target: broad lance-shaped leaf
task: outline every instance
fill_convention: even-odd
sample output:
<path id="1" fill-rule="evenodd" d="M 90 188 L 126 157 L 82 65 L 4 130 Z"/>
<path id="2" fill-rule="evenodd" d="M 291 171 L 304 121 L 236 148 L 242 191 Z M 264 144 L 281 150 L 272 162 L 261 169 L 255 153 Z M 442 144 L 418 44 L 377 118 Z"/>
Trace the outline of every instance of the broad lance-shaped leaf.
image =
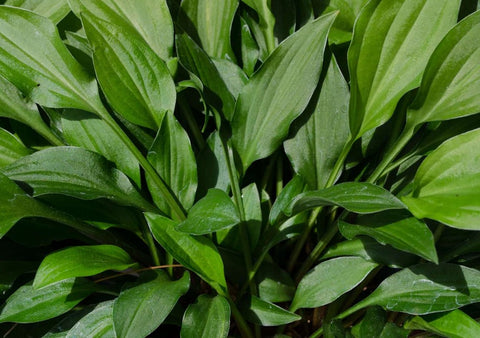
<path id="1" fill-rule="evenodd" d="M 323 16 L 308 24 L 285 40 L 271 55 L 262 66 L 252 77 L 239 96 L 232 122 L 232 138 L 233 144 L 241 159 L 244 172 L 256 160 L 263 158 L 273 153 L 287 135 L 289 127 L 292 121 L 301 114 L 306 107 L 318 83 L 323 61 L 323 54 L 329 29 L 335 18 L 336 13 Z"/>
<path id="2" fill-rule="evenodd" d="M 48 18 L 54 22 L 54 23 L 58 23 L 70 12 L 70 8 L 67 0 L 58 0 L 53 2 L 49 0 L 6 0 L 5 5 L 20 7 L 29 10 Z"/>
<path id="3" fill-rule="evenodd" d="M 447 32 L 456 22 L 460 4 L 460 0 L 396 0 L 388 1 L 374 0 L 367 3 L 361 12 L 355 24 L 353 38 L 348 53 L 348 61 L 351 79 L 350 122 L 350 127 L 353 138 L 359 138 L 367 131 L 383 124 L 391 117 L 398 102 L 403 95 L 420 84 L 422 74 L 429 58 L 435 48 Z"/>
<path id="4" fill-rule="evenodd" d="M 338 226 L 340 231 L 345 238 L 350 239 L 363 235 L 372 237 L 382 244 L 388 244 L 397 249 L 415 254 L 427 260 L 438 263 L 438 257 L 436 252 L 434 239 L 432 233 L 425 223 L 414 217 L 410 217 L 408 215 L 399 215 L 400 217 L 391 212 L 370 215 L 363 217 L 359 217 L 359 224 L 355 225 L 340 221 Z"/>
<path id="5" fill-rule="evenodd" d="M 4 129 L 0 127 L 0 168 L 10 164 L 14 162 L 20 158 L 28 155 L 32 153 L 32 151 L 24 146 L 16 137 Z"/>
<path id="6" fill-rule="evenodd" d="M 164 181 L 175 194 L 185 209 L 188 210 L 194 203 L 197 186 L 197 166 L 195 158 L 188 135 L 174 116 L 172 112 L 168 112 L 164 117 L 157 135 L 149 151 L 148 156 L 149 161 L 157 171 Z M 147 175 L 147 182 L 153 199 L 162 211 L 166 211 L 170 209 L 162 197 L 153 181 Z"/>
<path id="7" fill-rule="evenodd" d="M 418 218 L 431 218 L 450 226 L 462 229 L 479 230 L 480 226 L 478 222 L 480 214 L 480 128 L 472 131 L 459 135 L 445 142 L 428 156 L 421 165 L 414 178 L 412 195 L 402 197 L 402 201 L 407 205 L 409 210 Z"/>
<path id="8" fill-rule="evenodd" d="M 113 309 L 113 318 L 115 331 L 118 337 L 134 338 L 139 337 L 145 337 L 158 328 L 172 310 L 179 298 L 188 291 L 190 284 L 190 276 L 187 271 L 179 280 L 171 281 L 167 274 L 162 271 L 157 271 L 147 274 L 143 274 L 137 283 L 131 284 L 126 287 L 115 301 Z"/>
<path id="9" fill-rule="evenodd" d="M 309 191 L 301 194 L 294 198 L 291 202 L 284 210 L 285 214 L 289 215 L 293 215 L 309 209 L 321 206 L 338 206 L 346 209 L 349 211 L 361 214 L 373 213 L 391 209 L 402 209 L 406 207 L 399 199 L 383 188 L 369 183 L 345 182 L 323 190 L 313 191 Z"/>
<path id="10" fill-rule="evenodd" d="M 15 291 L 6 301 L 4 306 L 0 312 L 0 322 L 31 323 L 43 321 L 52 318 L 56 317 L 68 311 L 89 295 L 98 290 L 99 288 L 96 284 L 86 279 L 78 278 L 72 278 L 48 286 L 40 289 L 34 289 L 31 284 L 24 285 Z"/>
<path id="11" fill-rule="evenodd" d="M 332 55 L 328 70 L 324 71 L 324 79 L 314 95 L 312 101 L 307 110 L 294 124 L 294 137 L 284 142 L 284 148 L 297 174 L 303 177 L 311 189 L 320 189 L 324 188 L 349 136 L 348 121 L 348 109 L 349 91 L 348 86 L 338 66 L 334 56 Z"/>
<path id="12" fill-rule="evenodd" d="M 390 311 L 402 312 L 419 315 L 451 310 L 480 301 L 480 271 L 460 265 L 446 263 L 437 265 L 431 264 L 420 264 L 403 270 L 392 275 L 384 280 L 372 294 L 341 314 L 338 318 L 343 318 L 363 308 L 374 305 L 379 305 Z"/>
<path id="13" fill-rule="evenodd" d="M 134 30 L 130 30 L 120 24 L 108 22 L 87 12 L 82 12 L 82 19 L 86 34 L 93 48 L 93 58 L 96 75 L 104 93 L 112 108 L 132 123 L 157 130 L 160 125 L 166 110 L 173 112 L 175 107 L 176 95 L 175 85 L 167 67 L 164 62 Z"/>
<path id="14" fill-rule="evenodd" d="M 3 174 L 14 180 L 25 182 L 33 188 L 35 196 L 46 194 L 62 194 L 86 200 L 101 198 L 106 198 L 123 205 L 135 206 L 143 210 L 152 210 L 152 206 L 143 198 L 124 174 L 115 168 L 105 158 L 98 154 L 81 148 L 71 147 L 52 147 L 22 158 L 14 163 L 2 169 Z"/>
<path id="15" fill-rule="evenodd" d="M 433 53 L 428 64 L 418 93 L 408 112 L 408 123 L 412 127 L 425 122 L 451 119 L 478 113 L 480 109 L 480 66 L 478 62 L 480 58 L 480 11 L 469 16 L 452 28 Z"/>
<path id="16" fill-rule="evenodd" d="M 253 295 L 252 296 L 246 297 L 240 302 L 239 307 L 245 315 L 248 320 L 253 323 L 264 326 L 277 326 L 287 324 L 301 319 L 301 316 L 298 315 L 284 309 L 272 303 L 267 302 Z"/>
<path id="17" fill-rule="evenodd" d="M 54 24 L 48 19 L 30 11 L 13 7 L 0 6 L 0 66 L 0 74 L 21 90 L 23 94 L 35 102 L 48 107 L 57 108 L 76 108 L 102 114 L 99 110 L 102 105 L 98 93 L 98 88 L 95 80 L 81 66 L 74 58 L 63 43 Z"/>
<path id="18" fill-rule="evenodd" d="M 406 321 L 404 327 L 408 329 L 418 330 L 422 330 L 443 336 L 453 338 L 476 337 L 480 336 L 480 324 L 469 316 L 460 310 L 454 310 L 450 312 L 433 314 L 422 317 L 417 316 Z"/>
<path id="19" fill-rule="evenodd" d="M 227 286 L 224 273 L 224 268 L 222 259 L 215 245 L 208 238 L 200 236 L 195 237 L 175 230 L 176 223 L 168 218 L 152 213 L 145 213 L 146 220 L 154 237 L 166 251 L 170 254 L 180 263 L 197 274 L 208 283 L 221 295 L 227 295 Z"/>
<path id="20" fill-rule="evenodd" d="M 113 300 L 100 303 L 90 312 L 79 320 L 66 334 L 66 338 L 87 337 L 112 338 L 116 336 L 115 333 L 113 319 L 113 307 L 114 301 Z"/>
<path id="21" fill-rule="evenodd" d="M 313 308 L 322 306 L 331 303 L 345 293 L 351 290 L 367 277 L 367 275 L 379 264 L 371 262 L 359 257 L 339 257 L 321 263 L 312 270 L 300 281 L 291 306 L 292 312 L 300 308 Z"/>
<path id="22" fill-rule="evenodd" d="M 230 307 L 228 302 L 224 297 L 220 296 L 211 297 L 206 295 L 200 295 L 195 303 L 188 306 L 183 318 L 181 328 L 181 337 L 186 338 L 226 338 L 228 335 L 230 327 Z"/>
<path id="23" fill-rule="evenodd" d="M 180 25 L 191 37 L 195 37 L 210 57 L 219 58 L 225 58 L 234 61 L 235 57 L 230 45 L 230 31 L 232 26 L 235 13 L 238 6 L 238 0 L 184 0 L 181 4 L 178 21 Z"/>
<path id="24" fill-rule="evenodd" d="M 135 29 L 155 52 L 159 56 L 165 61 L 172 57 L 173 53 L 173 46 L 174 32 L 172 20 L 166 0 L 144 1 L 118 0 L 105 0 L 101 1 L 93 0 L 68 0 L 75 14 L 80 17 L 82 12 L 88 11 L 95 16 L 109 22 L 116 22 L 121 26 Z"/>
<path id="25" fill-rule="evenodd" d="M 72 247 L 58 251 L 47 256 L 42 262 L 37 270 L 33 284 L 33 288 L 40 288 L 62 280 L 74 277 L 85 277 L 95 275 L 107 270 L 124 270 L 130 268 L 136 264 L 124 250 L 118 247 L 111 245 L 99 245 L 97 246 L 78 246 Z"/>

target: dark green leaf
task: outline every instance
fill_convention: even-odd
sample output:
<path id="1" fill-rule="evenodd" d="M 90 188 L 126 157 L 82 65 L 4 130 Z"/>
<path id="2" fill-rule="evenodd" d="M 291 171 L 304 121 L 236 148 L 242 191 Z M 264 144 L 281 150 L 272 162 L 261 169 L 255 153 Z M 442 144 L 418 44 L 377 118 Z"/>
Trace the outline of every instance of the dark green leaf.
<path id="1" fill-rule="evenodd" d="M 230 61 L 223 59 L 212 59 L 213 62 L 225 84 L 236 100 L 237 99 L 244 87 L 248 82 L 248 77 L 241 68 L 234 63 Z"/>
<path id="2" fill-rule="evenodd" d="M 280 221 L 285 219 L 283 212 L 287 207 L 291 201 L 293 199 L 304 191 L 305 185 L 303 179 L 299 176 L 294 176 L 282 190 L 270 210 L 269 221 L 271 225 L 276 225 Z"/>
<path id="3" fill-rule="evenodd" d="M 274 304 L 265 301 L 255 296 L 251 296 L 241 301 L 240 307 L 248 320 L 256 324 L 259 324 L 263 326 L 275 326 L 287 324 L 301 319 L 301 317 Z"/>
<path id="4" fill-rule="evenodd" d="M 261 48 L 262 60 L 265 60 L 271 53 L 275 47 L 276 42 L 274 38 L 275 18 L 271 10 L 271 0 L 241 0 L 243 2 L 256 11 L 259 19 L 258 28 L 255 33 L 255 37 Z"/>
<path id="5" fill-rule="evenodd" d="M 295 293 L 295 284 L 288 273 L 275 264 L 267 262 L 264 262 L 259 269 L 255 277 L 258 284 L 258 288 L 259 296 L 262 300 L 273 303 L 280 302 L 287 302 L 292 300 Z"/>
<path id="6" fill-rule="evenodd" d="M 14 162 L 20 158 L 28 155 L 33 152 L 27 148 L 13 135 L 4 129 L 0 128 L 0 168 L 8 165 Z"/>
<path id="7" fill-rule="evenodd" d="M 114 328 L 113 315 L 113 307 L 114 301 L 107 301 L 98 304 L 95 308 L 81 319 L 70 329 L 66 335 L 66 338 L 88 337 L 103 338 L 115 338 L 116 336 Z"/>
<path id="8" fill-rule="evenodd" d="M 5 295 L 6 291 L 10 289 L 17 278 L 24 273 L 29 272 L 34 272 L 38 266 L 38 262 L 18 260 L 4 260 L 0 261 L 0 271 L 2 271 L 0 275 L 0 295 Z"/>
<path id="9" fill-rule="evenodd" d="M 355 337 L 359 338 L 366 337 L 379 338 L 387 320 L 386 312 L 380 307 L 375 306 L 368 308 L 364 317 L 361 322 L 352 329 L 352 333 Z"/>
<path id="10" fill-rule="evenodd" d="M 408 338 L 410 335 L 410 331 L 398 326 L 393 323 L 386 323 L 381 333 L 379 338 Z"/>
<path id="11" fill-rule="evenodd" d="M 230 325 L 230 307 L 228 302 L 223 296 L 210 297 L 206 295 L 200 295 L 195 303 L 190 305 L 185 312 L 182 323 L 181 330 L 181 338 L 225 338 L 228 336 Z"/>
<path id="12" fill-rule="evenodd" d="M 258 46 L 253 37 L 249 26 L 245 19 L 241 16 L 241 49 L 242 57 L 243 69 L 248 76 L 250 76 L 254 73 L 255 66 L 258 60 L 259 54 Z"/>

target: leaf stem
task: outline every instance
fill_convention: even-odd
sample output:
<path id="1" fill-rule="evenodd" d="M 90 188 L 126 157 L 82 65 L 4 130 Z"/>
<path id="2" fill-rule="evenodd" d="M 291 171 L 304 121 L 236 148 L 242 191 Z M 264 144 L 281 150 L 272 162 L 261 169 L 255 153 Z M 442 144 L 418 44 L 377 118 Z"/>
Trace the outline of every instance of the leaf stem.
<path id="1" fill-rule="evenodd" d="M 200 150 L 204 148 L 206 143 L 200 130 L 196 122 L 193 117 L 192 112 L 189 106 L 185 101 L 184 99 L 177 100 L 178 104 L 179 103 L 180 110 L 188 125 L 192 133 L 194 139 L 197 145 Z"/>
<path id="2" fill-rule="evenodd" d="M 232 314 L 234 318 L 242 337 L 247 338 L 253 338 L 253 335 L 248 325 L 236 305 L 228 294 L 227 293 L 226 297 L 229 302 L 231 308 Z"/>

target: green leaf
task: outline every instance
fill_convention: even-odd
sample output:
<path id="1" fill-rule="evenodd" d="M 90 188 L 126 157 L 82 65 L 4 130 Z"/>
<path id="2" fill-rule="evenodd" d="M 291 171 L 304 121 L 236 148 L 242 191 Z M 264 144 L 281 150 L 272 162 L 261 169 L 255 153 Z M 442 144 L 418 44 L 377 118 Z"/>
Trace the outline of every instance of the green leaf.
<path id="1" fill-rule="evenodd" d="M 175 194 L 185 209 L 189 209 L 194 203 L 197 184 L 197 167 L 195 158 L 188 135 L 174 116 L 173 113 L 167 113 L 162 122 L 157 135 L 148 153 L 148 159 L 155 169 L 165 182 Z M 147 182 L 151 193 L 155 202 L 161 210 L 165 211 L 169 209 L 153 181 L 147 175 Z"/>
<path id="2" fill-rule="evenodd" d="M 478 219 L 480 215 L 480 159 L 478 151 L 480 144 L 480 128 L 472 131 L 459 135 L 445 142 L 425 159 L 415 175 L 413 191 L 411 195 L 402 197 L 402 201 L 406 204 L 411 212 L 418 218 L 431 218 L 453 227 L 464 229 L 479 230 Z"/>
<path id="3" fill-rule="evenodd" d="M 107 123 L 93 115 L 79 110 L 65 110 L 62 115 L 61 120 L 61 124 L 63 132 L 63 136 L 70 145 L 97 152 L 116 164 L 117 168 L 127 175 L 140 187 L 141 183 L 140 170 L 138 161 L 128 149 L 123 142 L 111 127 Z"/>
<path id="4" fill-rule="evenodd" d="M 393 213 L 381 213 L 360 219 L 360 223 L 355 225 L 340 221 L 339 224 L 339 229 L 343 236 L 349 239 L 362 235 L 369 236 L 375 239 L 382 244 L 388 244 L 397 249 L 415 254 L 427 260 L 438 263 L 438 258 L 433 235 L 425 223 L 413 217 L 408 217 L 408 215 L 396 215 Z"/>
<path id="5" fill-rule="evenodd" d="M 235 56 L 231 48 L 230 41 L 230 32 L 238 5 L 238 0 L 184 0 L 181 4 L 178 20 L 179 25 L 187 32 L 189 36 L 194 37 L 210 57 L 227 59 L 235 61 Z"/>
<path id="6" fill-rule="evenodd" d="M 155 52 L 159 56 L 165 61 L 172 57 L 173 53 L 173 47 L 174 29 L 172 20 L 169 9 L 165 0 L 133 2 L 129 0 L 105 0 L 101 1 L 93 0 L 68 0 L 75 14 L 80 17 L 82 12 L 89 11 L 95 16 L 107 22 L 119 22 L 121 26 L 135 29 Z"/>
<path id="7" fill-rule="evenodd" d="M 348 120 L 348 109 L 349 91 L 348 86 L 338 66 L 333 54 L 322 83 L 317 90 L 306 112 L 294 124 L 294 137 L 284 142 L 284 148 L 297 174 L 304 178 L 310 189 L 320 189 L 324 188 L 335 165 L 349 137 Z"/>
<path id="8" fill-rule="evenodd" d="M 410 331 L 398 326 L 393 323 L 387 322 L 389 323 L 386 323 L 379 337 L 380 338 L 408 338 L 410 335 Z"/>
<path id="9" fill-rule="evenodd" d="M 56 317 L 68 311 L 89 295 L 96 291 L 98 288 L 94 283 L 85 279 L 77 278 L 72 278 L 48 286 L 40 289 L 36 289 L 30 284 L 25 285 L 16 290 L 7 300 L 0 313 L 0 322 L 31 323 L 42 321 Z"/>
<path id="10" fill-rule="evenodd" d="M 359 324 L 352 328 L 352 333 L 355 337 L 359 338 L 366 337 L 370 337 L 379 338 L 384 328 L 385 324 L 387 320 L 386 312 L 380 307 L 375 306 L 368 308 L 364 317 Z"/>
<path id="11" fill-rule="evenodd" d="M 113 308 L 113 318 L 115 331 L 118 337 L 145 337 L 158 328 L 172 310 L 179 298 L 188 291 L 190 284 L 190 277 L 187 271 L 180 280 L 171 281 L 164 271 L 157 271 L 154 273 L 144 274 L 138 282 L 130 285 L 120 293 L 119 297 L 115 300 Z"/>
<path id="12" fill-rule="evenodd" d="M 288 273 L 275 264 L 267 262 L 264 262 L 260 267 L 255 277 L 255 279 L 258 284 L 258 290 L 259 296 L 262 300 L 273 303 L 282 302 L 288 302 L 292 300 L 295 292 L 295 284 Z"/>
<path id="13" fill-rule="evenodd" d="M 82 318 L 70 329 L 66 335 L 66 338 L 87 337 L 110 338 L 114 338 L 116 337 L 113 320 L 113 308 L 114 300 L 110 301 L 107 301 L 100 303 L 90 312 Z"/>
<path id="14" fill-rule="evenodd" d="M 108 270 L 124 270 L 137 265 L 124 250 L 116 246 L 110 245 L 98 245 L 96 246 L 77 246 L 66 248 L 48 255 L 42 262 L 37 270 L 33 284 L 34 289 L 40 288 L 62 280 L 74 277 L 83 277 L 92 276 Z"/>
<path id="15" fill-rule="evenodd" d="M 0 6 L 0 30 L 2 34 L 0 38 L 0 73 L 22 91 L 24 95 L 28 97 L 35 102 L 53 108 L 76 108 L 93 112 L 101 105 L 96 82 L 81 66 L 73 57 L 61 40 L 54 24 L 48 19 L 32 12 L 14 7 Z"/>
<path id="16" fill-rule="evenodd" d="M 433 53 L 428 64 L 417 96 L 411 105 L 407 118 L 412 127 L 419 124 L 429 121 L 447 120 L 478 113 L 480 109 L 480 100 L 477 94 L 480 89 L 480 67 L 477 61 L 480 56 L 480 12 L 471 15 L 452 28 Z"/>
<path id="17" fill-rule="evenodd" d="M 25 147 L 14 135 L 10 134 L 6 129 L 0 128 L 0 168 L 8 165 L 14 162 L 20 158 L 28 155 L 32 153 L 32 151 Z"/>
<path id="18" fill-rule="evenodd" d="M 88 12 L 82 12 L 82 20 L 89 41 L 93 48 L 93 59 L 97 78 L 108 101 L 114 110 L 131 122 L 152 129 L 157 130 L 160 125 L 166 110 L 174 112 L 176 97 L 175 85 L 165 63 L 134 30 L 122 25 L 122 21 L 112 21 L 108 22 L 95 16 Z"/>
<path id="19" fill-rule="evenodd" d="M 262 60 L 265 60 L 273 50 L 275 47 L 276 42 L 274 38 L 275 18 L 270 8 L 271 0 L 241 0 L 243 2 L 256 11 L 259 19 L 258 26 L 258 30 L 255 35 L 257 41 L 263 41 L 260 43 L 262 56 Z"/>
<path id="20" fill-rule="evenodd" d="M 200 295 L 195 303 L 188 306 L 182 321 L 181 332 L 181 337 L 186 338 L 226 338 L 228 335 L 230 327 L 230 307 L 228 301 L 222 296 L 211 297 L 206 295 Z"/>
<path id="21" fill-rule="evenodd" d="M 20 7 L 29 10 L 48 18 L 54 22 L 54 23 L 58 23 L 70 12 L 70 8 L 67 0 L 58 0 L 54 2 L 47 0 L 6 0 L 5 5 Z"/>
<path id="22" fill-rule="evenodd" d="M 358 257 L 340 257 L 320 263 L 312 270 L 300 281 L 293 301 L 291 307 L 292 311 L 302 308 L 313 308 L 328 304 L 339 298 L 342 295 L 351 290 L 367 277 L 370 272 L 377 267 L 376 263 L 370 262 Z"/>
<path id="23" fill-rule="evenodd" d="M 217 189 L 210 189 L 205 197 L 196 203 L 191 209 L 186 220 L 179 224 L 176 228 L 179 231 L 196 235 L 208 234 L 223 229 L 230 228 L 240 223 L 240 218 L 237 212 L 236 207 L 230 198 L 224 191 Z"/>
<path id="24" fill-rule="evenodd" d="M 289 127 L 292 121 L 301 114 L 306 107 L 317 85 L 322 68 L 323 56 L 328 31 L 335 18 L 335 14 L 328 14 L 308 24 L 283 42 L 271 55 L 253 76 L 243 90 L 238 99 L 232 123 L 232 136 L 233 144 L 241 159 L 244 172 L 256 160 L 263 158 L 273 153 L 287 135 Z"/>
<path id="25" fill-rule="evenodd" d="M 437 265 L 429 264 L 420 264 L 403 270 L 392 275 L 384 280 L 372 294 L 349 309 L 340 316 L 342 318 L 365 307 L 373 305 L 379 305 L 390 311 L 401 312 L 418 315 L 453 310 L 468 304 L 480 302 L 480 288 L 478 284 L 480 276 L 480 271 L 459 265 L 446 263 Z"/>
<path id="26" fill-rule="evenodd" d="M 236 100 L 237 99 L 244 87 L 248 82 L 248 77 L 240 67 L 236 64 L 230 61 L 223 59 L 216 59 L 212 58 L 212 62 L 213 62 L 225 84 Z"/>
<path id="27" fill-rule="evenodd" d="M 250 77 L 253 73 L 255 69 L 255 66 L 258 60 L 259 55 L 259 51 L 258 46 L 254 39 L 250 28 L 246 20 L 242 17 L 240 17 L 241 25 L 241 49 L 243 68 L 246 74 Z"/>
<path id="28" fill-rule="evenodd" d="M 299 176 L 294 176 L 287 184 L 276 199 L 271 209 L 270 210 L 269 221 L 271 225 L 275 225 L 282 221 L 286 219 L 282 211 L 287 208 L 292 199 L 293 199 L 304 191 L 305 185 L 304 180 Z"/>
<path id="29" fill-rule="evenodd" d="M 422 74 L 430 56 L 437 45 L 447 32 L 456 22 L 459 8 L 460 0 L 399 0 L 387 1 L 375 0 L 369 2 L 362 10 L 356 22 L 352 41 L 348 53 L 348 60 L 351 79 L 350 126 L 352 136 L 356 139 L 360 137 L 367 131 L 383 124 L 391 117 L 398 102 L 403 95 L 420 84 Z"/>
<path id="30" fill-rule="evenodd" d="M 5 295 L 8 290 L 10 289 L 17 278 L 24 273 L 30 272 L 34 272 L 38 266 L 38 262 L 19 260 L 18 258 L 15 260 L 4 260 L 0 261 L 0 271 L 3 271 L 0 275 L 0 295 Z"/>
<path id="31" fill-rule="evenodd" d="M 264 326 L 277 326 L 287 324 L 301 319 L 301 316 L 297 315 L 294 313 L 286 310 L 274 304 L 265 301 L 253 295 L 243 300 L 239 306 L 247 319 L 252 322 Z"/>
<path id="32" fill-rule="evenodd" d="M 25 182 L 33 188 L 35 196 L 47 194 L 62 194 L 86 200 L 101 198 L 106 198 L 123 205 L 134 206 L 144 210 L 152 210 L 150 204 L 144 200 L 125 175 L 115 168 L 104 158 L 98 154 L 81 148 L 71 147 L 55 147 L 40 151 L 25 157 L 2 169 L 3 173 L 11 179 Z"/>
<path id="33" fill-rule="evenodd" d="M 480 324 L 462 311 L 458 310 L 444 313 L 433 314 L 422 317 L 417 316 L 408 320 L 404 325 L 405 328 L 415 330 L 422 330 L 452 338 L 475 337 L 480 336 Z"/>
<path id="34" fill-rule="evenodd" d="M 184 233 L 175 230 L 176 222 L 157 214 L 149 213 L 145 213 L 146 218 L 153 235 L 163 248 L 169 253 L 180 263 L 197 274 L 208 283 L 221 295 L 226 295 L 227 286 L 224 274 L 223 261 L 217 249 L 209 238 L 198 236 L 194 237 Z"/>
<path id="35" fill-rule="evenodd" d="M 368 183 L 345 182 L 323 190 L 313 191 L 309 191 L 301 194 L 294 198 L 284 211 L 288 215 L 292 215 L 310 209 L 321 206 L 330 206 L 335 205 L 346 209 L 352 212 L 363 214 L 373 213 L 391 209 L 401 209 L 405 208 L 402 202 L 384 188 Z"/>

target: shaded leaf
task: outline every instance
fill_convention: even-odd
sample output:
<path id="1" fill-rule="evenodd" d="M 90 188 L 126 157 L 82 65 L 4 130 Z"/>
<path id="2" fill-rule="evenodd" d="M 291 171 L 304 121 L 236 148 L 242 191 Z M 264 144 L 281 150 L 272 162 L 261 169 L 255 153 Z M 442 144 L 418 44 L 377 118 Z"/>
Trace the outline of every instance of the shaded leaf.
<path id="1" fill-rule="evenodd" d="M 90 312 L 82 318 L 70 329 L 66 335 L 66 338 L 85 337 L 112 338 L 116 337 L 113 320 L 113 308 L 114 300 L 100 303 Z"/>
<path id="2" fill-rule="evenodd" d="M 28 155 L 32 153 L 32 151 L 25 147 L 14 135 L 10 134 L 6 129 L 0 128 L 0 168 L 8 165 L 14 162 L 20 158 Z"/>
<path id="3" fill-rule="evenodd" d="M 301 317 L 274 304 L 265 301 L 255 296 L 251 296 L 243 300 L 239 306 L 247 319 L 252 322 L 264 326 L 277 326 L 287 324 L 301 319 Z"/>
<path id="4" fill-rule="evenodd" d="M 283 213 L 283 209 L 284 211 L 290 203 L 292 199 L 293 199 L 304 191 L 305 185 L 304 180 L 299 176 L 294 176 L 287 184 L 282 190 L 270 210 L 269 221 L 271 225 L 275 225 L 279 222 L 285 220 L 285 217 Z"/>
<path id="5" fill-rule="evenodd" d="M 3 271 L 0 275 L 0 295 L 4 296 L 6 292 L 10 289 L 17 278 L 24 273 L 30 272 L 34 272 L 39 264 L 33 261 L 15 260 L 4 260 L 0 261 L 0 271 Z"/>
<path id="6" fill-rule="evenodd" d="M 230 327 L 230 307 L 228 301 L 222 296 L 211 297 L 206 295 L 200 295 L 195 303 L 188 306 L 183 318 L 181 328 L 181 338 L 226 338 L 228 335 Z"/>
<path id="7" fill-rule="evenodd" d="M 258 60 L 259 55 L 259 51 L 258 46 L 255 40 L 252 35 L 250 28 L 246 20 L 242 17 L 240 18 L 241 24 L 241 51 L 242 57 L 243 69 L 248 76 L 252 75 L 255 69 L 255 66 Z"/>
<path id="8" fill-rule="evenodd" d="M 264 262 L 260 267 L 255 277 L 258 284 L 258 288 L 259 296 L 262 300 L 273 303 L 280 302 L 287 302 L 292 300 L 295 292 L 295 284 L 288 273 L 275 264 L 267 262 Z"/>

